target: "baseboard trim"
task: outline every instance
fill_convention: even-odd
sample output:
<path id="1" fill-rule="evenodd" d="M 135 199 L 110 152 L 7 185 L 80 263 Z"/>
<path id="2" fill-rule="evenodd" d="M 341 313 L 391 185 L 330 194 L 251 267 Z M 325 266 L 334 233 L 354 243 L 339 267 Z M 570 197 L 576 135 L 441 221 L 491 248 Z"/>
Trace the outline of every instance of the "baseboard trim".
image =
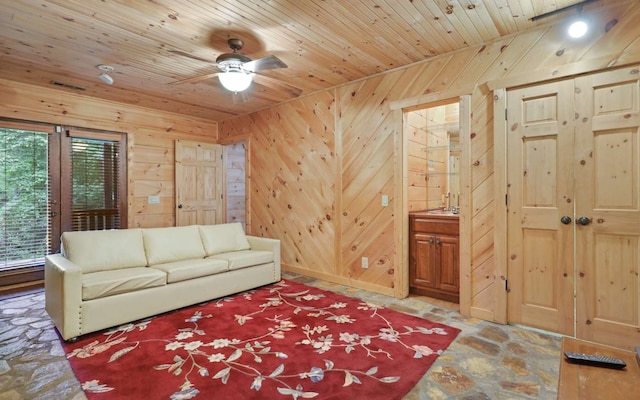
<path id="1" fill-rule="evenodd" d="M 43 291 L 44 287 L 44 280 L 38 280 L 34 281 L 16 284 L 0 286 L 0 300 L 3 300 L 24 295 Z"/>

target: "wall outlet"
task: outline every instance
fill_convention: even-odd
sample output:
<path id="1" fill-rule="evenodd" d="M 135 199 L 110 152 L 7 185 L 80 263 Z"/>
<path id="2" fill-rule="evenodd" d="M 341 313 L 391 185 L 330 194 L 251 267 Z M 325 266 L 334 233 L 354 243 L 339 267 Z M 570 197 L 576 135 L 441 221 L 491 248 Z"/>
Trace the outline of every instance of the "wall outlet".
<path id="1" fill-rule="evenodd" d="M 160 204 L 160 196 L 148 196 L 148 204 Z"/>
<path id="2" fill-rule="evenodd" d="M 389 205 L 389 196 L 387 195 L 382 195 L 381 201 L 381 205 L 384 207 L 388 207 Z"/>
<path id="3" fill-rule="evenodd" d="M 367 257 L 362 257 L 361 262 L 362 269 L 363 268 L 368 268 L 368 259 Z"/>

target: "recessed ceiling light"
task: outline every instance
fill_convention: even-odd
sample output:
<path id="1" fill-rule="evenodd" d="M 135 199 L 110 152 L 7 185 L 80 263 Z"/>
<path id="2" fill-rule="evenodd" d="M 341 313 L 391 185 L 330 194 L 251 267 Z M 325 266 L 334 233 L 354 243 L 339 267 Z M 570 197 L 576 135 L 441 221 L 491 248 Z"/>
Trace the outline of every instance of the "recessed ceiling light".
<path id="1" fill-rule="evenodd" d="M 568 34 L 573 38 L 578 38 L 582 37 L 586 34 L 588 30 L 588 26 L 586 22 L 581 19 L 579 19 L 571 23 L 568 29 Z"/>

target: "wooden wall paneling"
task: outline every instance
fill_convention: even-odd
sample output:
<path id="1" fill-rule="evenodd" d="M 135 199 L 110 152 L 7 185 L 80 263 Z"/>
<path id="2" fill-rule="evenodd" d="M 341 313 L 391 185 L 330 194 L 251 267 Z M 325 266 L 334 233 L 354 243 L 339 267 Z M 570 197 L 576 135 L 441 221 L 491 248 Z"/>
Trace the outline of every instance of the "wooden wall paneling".
<path id="1" fill-rule="evenodd" d="M 470 249 L 471 253 L 471 258 L 474 262 L 474 267 L 480 266 L 486 262 L 493 257 L 494 251 L 494 247 L 495 239 L 493 235 L 493 231 L 490 231 L 478 237 L 474 237 L 473 243 Z M 493 280 L 493 276 L 488 276 L 487 279 Z"/>
<path id="2" fill-rule="evenodd" d="M 371 260 L 394 260 L 394 254 L 385 254 L 390 249 L 389 244 L 394 244 L 394 224 L 387 221 L 393 221 L 393 211 L 388 207 L 382 207 L 380 201 L 382 194 L 393 195 L 393 186 L 386 186 L 394 181 L 394 118 L 384 101 L 395 82 L 392 76 L 381 76 L 380 79 L 373 79 L 361 84 L 349 85 L 337 91 L 339 97 L 351 94 L 352 103 L 343 105 L 341 110 L 342 126 L 343 173 L 342 180 L 343 223 L 342 230 L 342 262 L 348 276 L 362 274 L 364 282 L 373 283 L 370 279 L 375 275 L 377 285 L 391 289 L 393 285 L 393 274 L 384 274 L 384 281 L 380 282 L 380 270 L 386 271 L 394 267 L 383 263 L 372 263 Z M 369 270 L 363 273 L 361 266 L 361 257 L 369 257 Z M 384 242 L 378 241 L 375 249 L 370 245 L 377 236 L 383 236 Z"/>
<path id="3" fill-rule="evenodd" d="M 465 84 L 455 79 L 467 68 L 467 66 L 479 53 L 472 51 L 480 47 L 478 46 L 465 51 L 453 53 L 447 61 L 446 68 L 443 68 L 438 75 L 434 77 L 425 92 L 434 93 L 449 90 L 454 83 L 461 84 Z"/>
<path id="4" fill-rule="evenodd" d="M 494 59 L 493 63 L 486 68 L 483 72 L 481 79 L 478 79 L 477 83 L 483 83 L 487 81 L 499 79 L 511 73 L 513 66 L 519 64 L 519 62 L 527 53 L 527 49 L 529 49 L 537 43 L 543 35 L 544 30 L 531 30 L 504 39 L 510 39 L 505 42 L 501 41 L 502 44 L 499 49 L 499 55 Z M 486 95 L 489 93 L 483 93 Z"/>
<path id="5" fill-rule="evenodd" d="M 468 272 L 471 278 L 469 298 L 464 301 L 465 307 L 463 311 L 473 316 L 493 316 L 487 319 L 493 319 L 496 274 L 486 274 L 484 269 L 478 269 L 490 265 L 477 256 L 479 248 L 483 249 L 483 254 L 487 251 L 486 244 L 481 238 L 493 237 L 492 223 L 486 220 L 486 215 L 492 218 L 493 214 L 488 214 L 484 211 L 493 206 L 494 199 L 493 192 L 493 165 L 492 161 L 493 147 L 493 139 L 491 132 L 493 116 L 492 103 L 487 95 L 480 90 L 475 90 L 471 98 L 472 110 L 471 117 L 472 128 L 469 137 L 469 192 L 471 197 L 468 204 L 469 225 L 467 231 L 460 231 L 469 235 L 468 241 L 470 254 Z M 488 254 L 493 254 L 493 241 L 488 249 Z M 496 58 L 496 63 L 500 63 L 503 56 Z M 490 309 L 484 308 L 488 305 L 492 305 Z M 489 231 L 491 235 L 487 236 Z"/>
<path id="6" fill-rule="evenodd" d="M 217 124 L 209 121 L 102 100 L 63 91 L 43 88 L 0 79 L 0 87 L 5 95 L 6 102 L 0 109 L 0 116 L 62 125 L 127 132 L 128 142 L 128 227 L 158 227 L 174 225 L 174 169 L 173 165 L 174 143 L 176 139 L 192 140 L 211 143 L 217 141 Z M 148 195 L 161 195 L 161 204 L 148 204 Z"/>
<path id="7" fill-rule="evenodd" d="M 391 174 L 381 169 L 391 153 L 391 167 L 399 161 L 393 157 L 404 157 L 401 145 L 393 151 L 394 141 L 380 139 L 398 129 L 398 118 L 388 118 L 387 104 L 423 94 L 427 100 L 436 89 L 440 93 L 479 86 L 472 94 L 468 161 L 470 165 L 467 198 L 463 195 L 461 202 L 468 201 L 469 212 L 462 218 L 467 218 L 470 234 L 469 250 L 470 266 L 470 314 L 491 319 L 496 319 L 496 290 L 505 290 L 495 282 L 499 279 L 494 252 L 495 223 L 498 217 L 495 210 L 495 194 L 493 126 L 493 82 L 524 82 L 533 79 L 551 79 L 555 70 L 560 74 L 586 72 L 594 68 L 604 68 L 609 63 L 640 58 L 640 51 L 636 45 L 640 29 L 627 20 L 626 14 L 621 13 L 615 17 L 620 21 L 605 34 L 590 39 L 592 48 L 599 45 L 604 49 L 617 34 L 618 27 L 625 26 L 625 48 L 616 47 L 617 54 L 602 58 L 590 51 L 583 52 L 590 44 L 579 45 L 584 55 L 579 61 L 554 55 L 560 47 L 569 45 L 558 31 L 543 27 L 487 44 L 487 48 L 476 46 L 457 54 L 441 56 L 384 74 L 341 86 L 335 89 L 336 112 L 334 122 L 336 138 L 337 170 L 332 182 L 322 182 L 335 185 L 337 223 L 335 237 L 340 239 L 343 268 L 338 265 L 334 277 L 305 262 L 314 255 L 304 253 L 306 249 L 284 250 L 288 244 L 283 243 L 283 250 L 304 258 L 297 265 L 300 270 L 315 276 L 322 275 L 331 280 L 383 292 L 385 288 L 366 279 L 380 279 L 369 271 L 354 278 L 348 278 L 339 269 L 359 265 L 359 258 L 366 255 L 351 250 L 350 245 L 377 242 L 380 231 L 370 226 L 384 226 L 380 221 L 397 218 L 401 227 L 405 216 L 374 212 L 380 208 L 379 196 L 389 182 L 395 182 Z M 273 111 L 265 110 L 252 115 L 222 122 L 220 126 L 221 137 L 248 132 L 239 121 L 254 121 L 257 131 L 264 127 Z M 271 208 L 252 206 L 252 212 L 262 220 L 270 220 L 259 214 L 278 215 Z M 395 263 L 389 285 L 398 282 L 402 263 Z M 358 211 L 367 218 L 363 227 L 354 226 L 353 222 L 358 215 Z M 561 64 L 547 70 L 544 63 L 550 59 Z M 296 232 L 296 222 L 287 223 L 283 230 Z M 267 158 L 261 163 L 252 162 L 255 166 L 274 161 Z M 300 117 L 283 113 L 281 118 Z M 283 136 L 300 134 L 300 132 L 286 132 Z M 630 16 L 638 15 L 634 5 Z M 404 250 L 395 248 L 394 252 L 399 255 Z M 360 179 L 361 174 L 375 180 Z M 395 187 L 393 192 L 402 193 L 402 189 Z"/>
<path id="8" fill-rule="evenodd" d="M 625 54 L 636 54 L 640 44 L 635 27 L 640 16 L 640 3 L 636 2 L 632 4 L 626 4 L 628 8 L 621 13 L 617 8 L 615 12 L 608 12 L 609 8 L 607 8 L 606 18 L 598 19 L 598 24 L 595 28 L 600 32 L 606 32 L 606 40 L 599 40 L 594 42 L 580 60 L 591 58 L 597 59 L 603 57 L 603 55 L 618 56 Z M 623 12 L 625 18 L 619 18 Z M 620 56 L 620 60 L 625 60 Z"/>
<path id="9" fill-rule="evenodd" d="M 157 162 L 138 162 L 134 164 L 133 171 L 133 178 L 136 180 L 146 180 L 169 181 L 173 178 L 174 172 L 172 167 L 168 164 Z"/>
<path id="10" fill-rule="evenodd" d="M 521 50 L 521 55 L 516 63 L 510 66 L 509 75 L 524 73 L 531 70 L 533 66 L 546 65 L 547 62 L 552 63 L 559 57 L 556 54 L 561 51 L 565 42 L 564 36 L 560 31 L 560 27 L 549 26 L 541 34 L 538 41 L 533 45 Z"/>
<path id="11" fill-rule="evenodd" d="M 321 274 L 335 274 L 336 266 L 334 254 L 334 193 L 333 182 L 335 178 L 334 131 L 335 118 L 333 114 L 334 96 L 328 91 L 261 112 L 251 117 L 239 117 L 221 123 L 225 128 L 239 132 L 243 131 L 238 125 L 251 125 L 246 131 L 250 132 L 251 148 L 251 201 L 252 234 L 281 239 L 282 261 L 285 266 L 294 270 L 302 265 Z"/>
<path id="12" fill-rule="evenodd" d="M 476 51 L 474 57 L 467 63 L 465 67 L 451 84 L 451 88 L 468 88 L 471 82 L 475 83 L 480 82 L 492 73 L 496 71 L 492 68 L 498 64 L 504 67 L 497 73 L 505 74 L 505 69 L 504 65 L 509 65 L 504 63 L 505 51 L 515 39 L 514 37 L 506 37 L 506 38 L 482 45 L 473 47 Z"/>

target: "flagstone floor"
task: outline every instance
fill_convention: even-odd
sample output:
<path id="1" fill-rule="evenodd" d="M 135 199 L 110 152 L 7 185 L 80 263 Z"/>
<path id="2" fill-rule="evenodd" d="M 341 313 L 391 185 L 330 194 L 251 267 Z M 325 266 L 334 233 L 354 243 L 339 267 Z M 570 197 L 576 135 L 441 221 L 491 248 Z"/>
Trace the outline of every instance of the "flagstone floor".
<path id="1" fill-rule="evenodd" d="M 511 326 L 500 325 L 462 316 L 457 310 L 457 305 L 421 297 L 414 296 L 404 299 L 397 299 L 299 275 L 283 273 L 284 278 L 336 292 L 459 328 L 462 332 L 446 351 L 442 354 L 413 390 L 406 396 L 404 400 L 423 400 L 455 399 L 459 400 L 556 399 L 560 355 L 560 337 Z M 44 292 L 36 293 L 0 300 L 0 400 L 52 399 L 59 400 L 77 400 L 86 399 L 66 359 L 51 321 L 44 310 Z"/>

